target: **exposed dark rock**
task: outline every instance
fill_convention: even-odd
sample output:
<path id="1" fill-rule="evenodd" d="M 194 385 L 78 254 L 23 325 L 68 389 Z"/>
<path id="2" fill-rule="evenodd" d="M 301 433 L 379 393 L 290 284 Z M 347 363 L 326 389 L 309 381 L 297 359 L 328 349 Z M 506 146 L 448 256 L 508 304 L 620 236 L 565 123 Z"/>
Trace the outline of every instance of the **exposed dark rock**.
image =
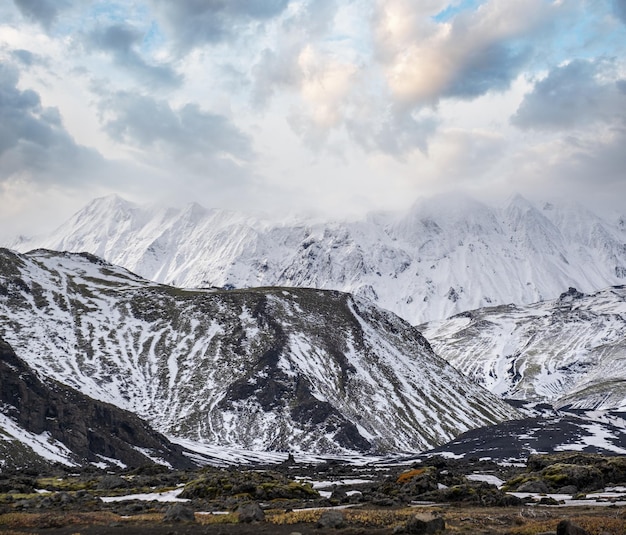
<path id="1" fill-rule="evenodd" d="M 551 497 L 543 497 L 537 502 L 541 505 L 556 506 L 560 505 L 560 502 L 555 499 Z"/>
<path id="2" fill-rule="evenodd" d="M 256 502 L 250 502 L 242 504 L 237 508 L 238 520 L 241 523 L 261 522 L 265 521 L 265 515 L 260 505 Z"/>
<path id="3" fill-rule="evenodd" d="M 176 503 L 167 507 L 163 518 L 164 522 L 195 522 L 195 516 L 193 510 L 185 506 L 180 503 Z"/>
<path id="4" fill-rule="evenodd" d="M 507 494 L 496 487 L 483 482 L 474 482 L 466 484 L 458 485 L 448 488 L 426 493 L 421 498 L 438 502 L 448 502 L 469 504 L 486 507 L 503 506 L 512 506 L 521 505 L 522 500 L 514 496 Z"/>
<path id="5" fill-rule="evenodd" d="M 336 510 L 328 510 L 323 512 L 319 519 L 317 523 L 317 528 L 322 529 L 338 529 L 343 527 L 345 523 L 345 518 L 344 514 L 340 511 Z"/>
<path id="6" fill-rule="evenodd" d="M 559 301 L 571 300 L 572 299 L 580 299 L 586 296 L 584 295 L 586 294 L 579 292 L 576 288 L 572 287 L 569 287 L 568 291 L 563 293 L 559 296 Z"/>
<path id="7" fill-rule="evenodd" d="M 100 456 L 117 459 L 132 467 L 148 464 L 153 462 L 134 448 L 150 449 L 157 456 L 175 467 L 188 468 L 195 465 L 183 454 L 183 448 L 169 442 L 166 438 L 149 427 L 143 420 L 129 412 L 108 404 L 92 399 L 77 391 L 51 380 L 44 383 L 33 372 L 24 361 L 17 357 L 11 347 L 0 338 L 0 403 L 8 407 L 7 413 L 23 428 L 35 434 L 47 432 L 74 453 L 76 462 L 94 462 L 103 461 Z"/>
<path id="8" fill-rule="evenodd" d="M 557 526 L 556 535 L 590 535 L 589 532 L 576 524 L 568 520 L 562 520 Z"/>
<path id="9" fill-rule="evenodd" d="M 289 480 L 285 475 L 271 471 L 254 471 L 206 469 L 202 476 L 187 483 L 180 497 L 186 499 L 213 499 L 231 496 L 238 496 L 258 500 L 289 499 L 312 499 L 319 498 L 319 493 L 309 485 Z"/>
<path id="10" fill-rule="evenodd" d="M 341 488 L 335 488 L 332 492 L 330 498 L 331 503 L 337 504 L 341 503 L 345 503 L 348 502 L 348 496 L 346 492 L 346 491 Z"/>
<path id="11" fill-rule="evenodd" d="M 536 479 L 526 481 L 517 487 L 516 492 L 541 493 L 548 493 L 550 490 L 547 484 L 542 480 Z"/>
<path id="12" fill-rule="evenodd" d="M 434 534 L 445 530 L 445 523 L 444 519 L 440 517 L 436 517 L 428 519 L 416 515 L 416 516 L 408 520 L 404 528 L 404 533 L 418 535 Z"/>
<path id="13" fill-rule="evenodd" d="M 98 485 L 98 489 L 107 490 L 126 488 L 130 486 L 127 480 L 119 476 L 113 475 L 106 475 L 100 479 Z"/>
<path id="14" fill-rule="evenodd" d="M 567 452 L 548 455 L 532 455 L 527 461 L 528 473 L 517 477 L 507 482 L 506 489 L 522 492 L 560 492 L 573 495 L 582 492 L 588 492 L 603 489 L 608 483 L 615 484 L 626 482 L 626 457 L 612 457 L 576 452 Z"/>

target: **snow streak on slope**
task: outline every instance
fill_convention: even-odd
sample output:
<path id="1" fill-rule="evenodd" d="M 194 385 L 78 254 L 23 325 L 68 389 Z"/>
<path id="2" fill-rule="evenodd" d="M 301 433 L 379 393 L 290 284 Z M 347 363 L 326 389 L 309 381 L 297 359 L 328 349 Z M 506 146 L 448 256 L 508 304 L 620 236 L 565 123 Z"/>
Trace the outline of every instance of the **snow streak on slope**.
<path id="1" fill-rule="evenodd" d="M 68 466 L 78 466 L 78 463 L 73 459 L 74 455 L 65 445 L 53 439 L 49 433 L 34 434 L 25 430 L 10 418 L 4 414 L 0 412 L 0 442 L 5 441 L 15 441 L 32 450 L 33 454 L 53 463 L 58 463 Z M 0 468 L 11 468 L 11 463 L 5 461 L 7 460 L 0 457 Z M 0 444 L 0 452 L 4 449 Z"/>
<path id="2" fill-rule="evenodd" d="M 626 225 L 605 220 L 579 206 L 547 204 L 539 208 L 517 195 L 502 209 L 495 209 L 465 197 L 449 196 L 418 203 L 407 214 L 375 214 L 362 221 L 324 224 L 304 221 L 279 224 L 232 212 L 206 210 L 194 203 L 183 210 L 142 208 L 114 196 L 95 200 L 48 237 L 11 244 L 14 249 L 24 252 L 37 247 L 95 254 L 152 280 L 181 287 L 224 287 L 291 286 L 336 289 L 367 298 L 414 324 L 444 318 L 459 312 L 485 306 L 509 303 L 526 304 L 555 297 L 572 285 L 588 293 L 626 280 Z"/>
<path id="3" fill-rule="evenodd" d="M 552 401 L 559 406 L 570 405 L 575 408 L 623 410 L 626 406 L 626 286 L 615 286 L 590 295 L 585 295 L 572 288 L 557 299 L 523 307 L 511 305 L 487 308 L 463 313 L 445 320 L 424 325 L 421 329 L 439 355 L 498 395 L 509 398 Z"/>
<path id="4" fill-rule="evenodd" d="M 183 290 L 144 281 L 93 256 L 36 251 L 22 256 L 0 249 L 0 333 L 41 375 L 53 377 L 95 398 L 132 410 L 170 436 L 254 450 L 307 451 L 322 453 L 418 451 L 446 441 L 463 431 L 515 416 L 515 412 L 435 355 L 419 332 L 398 317 L 363 300 L 339 292 L 277 288 L 229 291 Z"/>

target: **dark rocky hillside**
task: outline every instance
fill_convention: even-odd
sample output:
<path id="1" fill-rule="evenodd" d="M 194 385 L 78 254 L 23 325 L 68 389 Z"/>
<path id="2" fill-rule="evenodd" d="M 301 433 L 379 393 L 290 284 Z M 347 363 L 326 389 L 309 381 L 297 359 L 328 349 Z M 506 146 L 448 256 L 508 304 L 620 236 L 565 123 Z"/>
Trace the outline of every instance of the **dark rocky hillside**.
<path id="1" fill-rule="evenodd" d="M 0 400 L 2 412 L 17 423 L 21 429 L 36 435 L 48 433 L 50 438 L 63 444 L 71 453 L 67 460 L 80 464 L 101 463 L 106 459 L 114 459 L 129 467 L 137 467 L 158 462 L 177 468 L 187 468 L 193 465 L 184 454 L 182 448 L 169 442 L 164 436 L 156 432 L 137 416 L 109 404 L 96 401 L 73 389 L 49 379 L 44 382 L 18 357 L 8 343 L 0 338 Z"/>

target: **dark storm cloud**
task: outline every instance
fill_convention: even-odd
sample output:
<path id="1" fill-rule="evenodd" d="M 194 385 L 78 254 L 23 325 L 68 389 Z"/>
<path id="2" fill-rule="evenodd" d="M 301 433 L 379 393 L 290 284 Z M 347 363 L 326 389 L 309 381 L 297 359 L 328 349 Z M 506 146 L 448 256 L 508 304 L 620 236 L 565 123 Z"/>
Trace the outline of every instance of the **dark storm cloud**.
<path id="1" fill-rule="evenodd" d="M 519 50 L 507 43 L 493 43 L 478 53 L 470 55 L 465 63 L 461 65 L 448 85 L 442 90 L 442 96 L 464 98 L 471 99 L 483 95 L 492 90 L 503 91 L 509 88 L 512 82 L 519 74 L 530 56 L 529 49 Z"/>
<path id="2" fill-rule="evenodd" d="M 33 90 L 21 90 L 17 87 L 19 76 L 17 69 L 11 65 L 0 63 L 0 179 L 8 180 L 15 174 L 28 174 L 31 179 L 42 182 L 52 180 L 73 183 L 86 172 L 93 172 L 95 167 L 100 165 L 104 162 L 97 152 L 76 144 L 64 128 L 57 108 L 43 107 L 39 95 Z"/>
<path id="3" fill-rule="evenodd" d="M 626 99 L 624 92 L 620 90 L 624 81 L 608 81 L 598 76 L 611 68 L 610 63 L 600 60 L 595 61 L 575 60 L 564 66 L 553 69 L 546 78 L 536 83 L 533 91 L 526 95 L 515 115 L 511 119 L 512 123 L 521 128 L 527 128 L 553 130 L 566 129 L 578 126 L 587 126 L 594 122 L 612 122 L 617 117 L 625 115 Z"/>
<path id="4" fill-rule="evenodd" d="M 39 23 L 45 28 L 49 28 L 56 18 L 59 13 L 65 9 L 72 6 L 70 0 L 14 0 L 15 4 L 23 15 L 32 20 Z"/>
<path id="5" fill-rule="evenodd" d="M 250 160 L 253 155 L 250 138 L 242 132 L 226 117 L 201 110 L 196 104 L 188 104 L 179 109 L 173 109 L 166 101 L 126 92 L 118 92 L 105 99 L 101 105 L 101 109 L 112 117 L 105 119 L 105 130 L 115 140 L 148 149 L 163 149 L 175 157 L 222 158 L 234 158 L 238 160 Z"/>
<path id="6" fill-rule="evenodd" d="M 613 6 L 614 12 L 619 19 L 626 24 L 626 0 L 613 0 Z"/>
<path id="7" fill-rule="evenodd" d="M 125 69 L 143 84 L 151 86 L 156 85 L 167 87 L 177 87 L 182 83 L 182 77 L 168 64 L 152 65 L 146 62 L 137 51 L 136 47 L 141 43 L 143 35 L 139 30 L 127 24 L 115 24 L 104 28 L 99 28 L 88 34 L 86 41 L 87 49 L 96 49 L 110 54 L 116 65 Z"/>
<path id="8" fill-rule="evenodd" d="M 233 38 L 242 26 L 251 22 L 268 20 L 282 12 L 289 5 L 289 0 L 151 0 L 164 25 L 170 32 L 180 48 L 187 49 L 200 45 L 216 43 Z"/>

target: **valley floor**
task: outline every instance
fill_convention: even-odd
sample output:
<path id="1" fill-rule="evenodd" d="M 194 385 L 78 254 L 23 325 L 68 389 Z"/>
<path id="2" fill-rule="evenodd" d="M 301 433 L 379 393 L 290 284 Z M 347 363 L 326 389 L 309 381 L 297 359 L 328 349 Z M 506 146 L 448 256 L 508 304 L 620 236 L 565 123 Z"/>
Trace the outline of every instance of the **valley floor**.
<path id="1" fill-rule="evenodd" d="M 399 533 L 419 533 L 399 529 L 401 518 L 406 518 L 407 511 L 402 509 L 394 511 L 388 511 L 390 519 L 396 517 L 395 522 L 383 527 L 372 526 L 347 518 L 347 526 L 337 529 L 321 528 L 314 522 L 301 522 L 290 524 L 276 524 L 270 520 L 246 524 L 211 524 L 199 518 L 196 523 L 165 523 L 156 518 L 144 519 L 117 517 L 103 518 L 96 515 L 80 518 L 58 514 L 32 514 L 28 520 L 41 526 L 0 528 L 0 535 L 35 534 L 62 535 L 106 535 L 110 534 L 139 535 L 266 535 L 318 535 L 331 532 L 340 535 L 389 535 Z M 539 509 L 530 507 L 482 508 L 461 506 L 437 508 L 437 512 L 445 519 L 446 528 L 443 534 L 508 535 L 533 535 L 555 533 L 560 521 L 567 519 L 587 530 L 591 534 L 616 535 L 626 533 L 626 512 L 623 508 L 609 509 L 605 507 L 582 507 L 570 508 L 548 507 Z M 413 508 L 412 514 L 419 514 L 424 508 Z M 373 510 L 363 509 L 359 515 Z"/>

